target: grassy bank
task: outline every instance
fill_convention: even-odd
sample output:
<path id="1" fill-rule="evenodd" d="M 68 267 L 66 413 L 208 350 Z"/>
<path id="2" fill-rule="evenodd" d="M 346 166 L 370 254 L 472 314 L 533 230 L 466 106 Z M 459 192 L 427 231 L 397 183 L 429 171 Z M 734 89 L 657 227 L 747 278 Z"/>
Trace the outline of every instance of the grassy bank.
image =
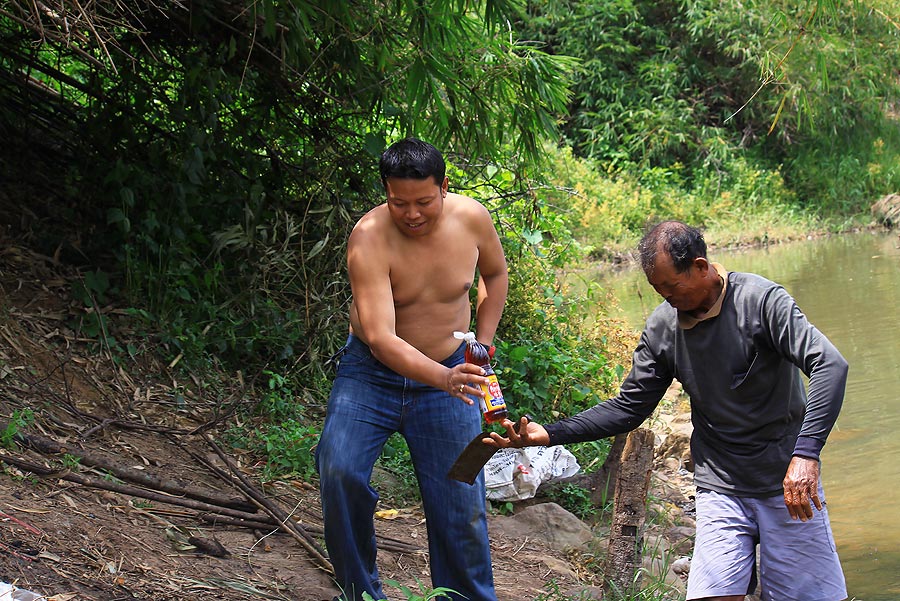
<path id="1" fill-rule="evenodd" d="M 679 164 L 666 168 L 625 167 L 610 174 L 595 162 L 575 156 L 566 148 L 555 150 L 549 175 L 550 189 L 546 193 L 547 204 L 562 216 L 571 235 L 583 245 L 589 259 L 617 263 L 632 253 L 647 224 L 667 219 L 679 219 L 703 229 L 710 248 L 725 248 L 770 244 L 873 226 L 869 208 L 880 196 L 900 187 L 900 146 L 899 142 L 889 154 L 881 146 L 880 163 L 870 163 L 857 174 L 861 178 L 873 170 L 881 174 L 876 186 L 848 191 L 845 202 L 824 202 L 822 198 L 802 198 L 781 170 L 742 155 L 715 170 L 690 170 Z M 822 196 L 828 196 L 836 183 L 823 180 Z"/>

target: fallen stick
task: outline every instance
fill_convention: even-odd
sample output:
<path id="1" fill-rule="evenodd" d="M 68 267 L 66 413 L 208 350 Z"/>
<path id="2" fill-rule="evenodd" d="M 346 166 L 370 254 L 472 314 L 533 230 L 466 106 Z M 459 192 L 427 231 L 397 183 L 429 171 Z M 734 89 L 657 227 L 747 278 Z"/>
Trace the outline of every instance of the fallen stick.
<path id="1" fill-rule="evenodd" d="M 242 527 L 264 531 L 274 528 L 281 530 L 273 519 L 266 520 L 264 516 L 255 520 L 234 518 L 210 513 L 201 513 L 196 516 L 200 520 L 216 526 L 220 525 Z"/>
<path id="2" fill-rule="evenodd" d="M 5 543 L 0 543 L 0 548 L 15 557 L 30 562 L 34 560 L 34 558 L 29 556 L 18 553 L 16 550 L 4 544 Z"/>
<path id="3" fill-rule="evenodd" d="M 261 531 L 270 530 L 275 526 L 274 521 L 248 520 L 241 520 L 223 516 L 219 516 L 208 514 L 199 514 L 197 517 L 201 520 L 214 525 L 223 525 L 245 527 Z M 421 548 L 399 540 L 388 537 L 384 537 L 378 536 L 377 543 L 378 548 L 387 551 L 402 553 L 418 553 L 423 551 Z M 320 535 L 324 535 L 324 529 L 320 527 L 312 525 L 305 525 L 304 527 L 310 534 Z"/>
<path id="4" fill-rule="evenodd" d="M 88 451 L 79 449 L 73 449 L 43 436 L 18 432 L 16 436 L 17 442 L 45 455 L 57 455 L 68 454 L 80 459 L 82 464 L 104 470 L 118 478 L 147 488 L 193 499 L 214 505 L 252 513 L 256 511 L 256 507 L 241 499 L 223 498 L 195 487 L 161 479 L 142 471 L 124 467 Z"/>
<path id="5" fill-rule="evenodd" d="M 158 502 L 181 506 L 200 511 L 212 512 L 239 518 L 248 518 L 260 517 L 255 514 L 218 506 L 188 498 L 171 496 L 157 492 L 68 471 L 63 471 L 39 465 L 6 455 L 0 455 L 0 461 L 43 477 L 53 477 L 91 487 Z"/>
<path id="6" fill-rule="evenodd" d="M 333 567 L 318 544 L 302 526 L 291 520 L 287 514 L 254 486 L 240 471 L 231 458 L 212 439 L 207 433 L 201 435 L 210 446 L 228 467 L 234 477 L 229 479 L 240 488 L 249 499 L 278 522 L 279 526 L 296 539 L 307 551 L 315 562 L 328 573 L 334 573 Z M 227 475 L 220 468 L 204 461 L 208 467 L 225 479 Z M 203 460 L 194 456 L 199 460 Z"/>
<path id="7" fill-rule="evenodd" d="M 28 524 L 17 518 L 13 516 L 0 511 L 0 519 L 7 519 L 21 526 L 30 532 L 36 535 L 41 536 L 45 534 L 35 527 Z"/>

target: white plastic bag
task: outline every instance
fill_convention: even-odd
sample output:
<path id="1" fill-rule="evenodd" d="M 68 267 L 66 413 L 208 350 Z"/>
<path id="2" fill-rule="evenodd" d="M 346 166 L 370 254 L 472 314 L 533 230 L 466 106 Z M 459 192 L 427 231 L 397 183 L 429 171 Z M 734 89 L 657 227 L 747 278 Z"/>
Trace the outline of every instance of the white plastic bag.
<path id="1" fill-rule="evenodd" d="M 0 582 L 0 601 L 37 601 L 47 599 L 43 595 L 39 595 L 35 593 L 18 588 L 11 584 L 3 582 Z"/>
<path id="2" fill-rule="evenodd" d="M 488 462 L 485 467 L 486 493 L 487 499 L 494 501 L 509 501 L 522 500 L 534 497 L 538 488 L 541 484 L 572 476 L 578 472 L 580 468 L 574 456 L 561 445 L 528 447 L 520 449 L 500 449 Z"/>

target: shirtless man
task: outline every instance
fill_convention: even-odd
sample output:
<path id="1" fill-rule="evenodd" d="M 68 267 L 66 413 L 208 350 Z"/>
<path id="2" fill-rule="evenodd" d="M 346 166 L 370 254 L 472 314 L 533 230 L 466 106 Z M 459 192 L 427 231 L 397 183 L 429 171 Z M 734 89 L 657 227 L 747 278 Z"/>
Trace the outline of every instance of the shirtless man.
<path id="1" fill-rule="evenodd" d="M 350 336 L 343 350 L 329 401 L 325 424 L 316 453 L 327 547 L 344 600 L 358 601 L 365 592 L 377 600 L 385 598 L 376 566 L 376 544 L 373 517 L 378 495 L 369 485 L 373 467 L 388 437 L 397 431 L 406 439 L 419 483 L 427 525 L 432 585 L 454 589 L 453 600 L 495 601 L 486 518 L 483 474 L 473 486 L 451 480 L 445 475 L 466 444 L 482 430 L 480 409 L 471 397 L 483 396 L 478 385 L 487 382 L 480 367 L 464 362 L 464 345 L 453 337 L 453 331 L 469 332 L 471 316 L 470 292 L 477 268 L 479 274 L 475 332 L 478 341 L 490 348 L 505 303 L 508 281 L 505 257 L 489 212 L 474 199 L 449 193 L 444 161 L 435 147 L 413 138 L 393 144 L 381 157 L 380 171 L 387 202 L 369 211 L 355 226 L 348 243 L 348 268 L 353 298 L 350 310 Z"/>

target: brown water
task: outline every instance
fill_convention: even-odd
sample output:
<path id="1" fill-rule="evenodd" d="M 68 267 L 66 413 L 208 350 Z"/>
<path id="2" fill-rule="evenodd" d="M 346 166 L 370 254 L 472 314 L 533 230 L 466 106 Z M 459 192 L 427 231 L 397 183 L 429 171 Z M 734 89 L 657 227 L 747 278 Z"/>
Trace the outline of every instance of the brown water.
<path id="1" fill-rule="evenodd" d="M 900 236 L 896 233 L 863 233 L 813 240 L 736 253 L 710 253 L 710 259 L 722 263 L 728 270 L 755 272 L 783 285 L 810 319 L 834 343 L 851 364 L 843 409 L 823 452 L 823 478 L 832 525 L 851 597 L 861 601 L 900 601 Z M 639 271 L 599 276 L 613 289 L 622 306 L 620 315 L 637 328 L 660 300 Z"/>

